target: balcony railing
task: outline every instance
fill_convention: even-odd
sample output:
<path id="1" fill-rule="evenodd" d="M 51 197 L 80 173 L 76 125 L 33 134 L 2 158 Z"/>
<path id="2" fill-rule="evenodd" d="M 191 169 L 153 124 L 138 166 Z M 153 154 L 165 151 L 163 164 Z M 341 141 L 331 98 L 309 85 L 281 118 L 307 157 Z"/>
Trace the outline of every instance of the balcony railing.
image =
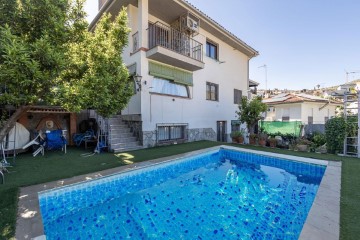
<path id="1" fill-rule="evenodd" d="M 149 49 L 159 46 L 166 48 L 180 54 L 202 62 L 203 60 L 203 47 L 201 43 L 191 38 L 184 33 L 172 28 L 165 25 L 159 22 L 155 22 L 157 23 L 149 24 Z"/>

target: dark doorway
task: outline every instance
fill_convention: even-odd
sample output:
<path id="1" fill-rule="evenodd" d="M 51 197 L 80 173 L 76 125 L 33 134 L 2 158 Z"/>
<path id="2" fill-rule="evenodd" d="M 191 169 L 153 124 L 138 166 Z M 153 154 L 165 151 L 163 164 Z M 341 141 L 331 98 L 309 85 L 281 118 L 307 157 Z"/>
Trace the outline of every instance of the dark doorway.
<path id="1" fill-rule="evenodd" d="M 222 142 L 227 142 L 226 135 L 226 121 L 217 121 L 217 141 Z"/>

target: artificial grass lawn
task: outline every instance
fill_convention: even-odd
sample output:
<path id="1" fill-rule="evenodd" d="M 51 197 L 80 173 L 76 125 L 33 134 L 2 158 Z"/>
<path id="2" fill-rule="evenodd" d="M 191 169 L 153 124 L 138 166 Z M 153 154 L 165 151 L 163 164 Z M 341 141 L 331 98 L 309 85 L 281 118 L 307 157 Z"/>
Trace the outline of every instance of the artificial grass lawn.
<path id="1" fill-rule="evenodd" d="M 6 185 L 0 185 L 0 239 L 9 239 L 14 237 L 15 233 L 17 206 L 17 198 L 20 187 L 32 185 L 57 180 L 125 165 L 127 160 L 134 162 L 139 162 L 174 155 L 224 144 L 217 142 L 201 141 L 198 142 L 159 147 L 129 152 L 130 157 L 123 154 L 119 155 L 108 153 L 103 153 L 88 157 L 83 157 L 80 155 L 87 152 L 82 149 L 72 148 L 68 149 L 68 153 L 65 155 L 61 152 L 46 152 L 44 156 L 38 156 L 34 158 L 31 154 L 21 154 L 16 157 L 16 167 L 10 168 L 11 173 L 6 173 Z M 341 218 L 341 239 L 357 239 L 360 234 L 359 220 L 360 212 L 360 159 L 343 157 L 335 155 L 297 152 L 287 150 L 275 149 L 245 145 L 232 145 L 244 148 L 298 156 L 312 158 L 335 161 L 342 161 Z"/>

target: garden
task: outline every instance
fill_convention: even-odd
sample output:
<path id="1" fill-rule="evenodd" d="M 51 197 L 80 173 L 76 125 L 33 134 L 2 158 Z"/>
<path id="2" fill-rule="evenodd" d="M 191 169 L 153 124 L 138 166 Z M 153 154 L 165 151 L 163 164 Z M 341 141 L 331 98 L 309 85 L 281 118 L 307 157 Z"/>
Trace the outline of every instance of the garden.
<path id="1" fill-rule="evenodd" d="M 347 154 L 357 156 L 358 141 L 357 143 L 358 120 L 357 116 L 345 117 L 341 115 L 330 119 L 325 124 L 325 132 L 311 132 L 306 134 L 302 134 L 303 125 L 299 122 L 275 122 L 276 124 L 264 125 L 262 121 L 263 115 L 267 108 L 267 105 L 261 102 L 261 97 L 256 97 L 250 101 L 244 97 L 239 105 L 239 110 L 236 112 L 241 123 L 246 124 L 246 128 L 241 128 L 231 132 L 230 136 L 233 143 L 244 144 L 247 137 L 249 145 L 256 145 L 266 147 L 285 149 L 302 152 L 306 152 L 340 154 L 344 154 L 344 149 Z M 346 150 L 344 147 L 344 140 L 347 139 Z M 255 133 L 256 126 L 260 129 Z M 282 131 L 275 131 L 278 129 L 285 129 Z M 281 128 L 277 126 L 278 124 L 282 124 Z"/>
<path id="2" fill-rule="evenodd" d="M 14 239 L 16 223 L 19 188 L 22 187 L 62 179 L 112 168 L 129 164 L 130 159 L 133 163 L 179 154 L 223 144 L 218 142 L 200 141 L 201 142 L 188 143 L 140 150 L 118 155 L 109 153 L 98 154 L 88 158 L 80 157 L 86 150 L 74 148 L 69 148 L 65 159 L 63 153 L 54 151 L 45 153 L 45 156 L 39 156 L 35 158 L 30 154 L 20 154 L 16 159 L 16 163 L 14 167 L 9 169 L 11 172 L 6 174 L 6 183 L 0 185 L 0 239 Z M 250 145 L 229 144 L 237 147 L 276 153 L 285 154 L 309 158 L 321 159 L 331 161 L 342 161 L 341 210 L 341 230 L 340 228 L 341 239 L 356 239 L 360 234 L 360 229 L 358 225 L 360 213 L 360 174 L 360 162 L 357 158 L 343 157 L 333 154 L 318 154 L 311 152 L 305 152 L 293 151 L 277 148 L 265 147 Z"/>
<path id="3" fill-rule="evenodd" d="M 338 117 L 329 119 L 325 125 L 325 133 L 315 132 L 305 135 L 301 137 L 294 134 L 277 132 L 273 133 L 269 133 L 261 128 L 258 134 L 252 133 L 246 133 L 245 129 L 240 129 L 240 131 L 235 131 L 231 133 L 232 142 L 243 144 L 245 137 L 248 137 L 250 145 L 255 145 L 274 148 L 287 149 L 295 151 L 306 152 L 341 154 L 344 152 L 344 139 L 348 136 L 357 136 L 357 123 L 357 118 L 353 117 L 346 120 L 342 117 Z M 347 147 L 347 153 L 355 155 L 357 150 L 357 143 L 356 139 Z"/>

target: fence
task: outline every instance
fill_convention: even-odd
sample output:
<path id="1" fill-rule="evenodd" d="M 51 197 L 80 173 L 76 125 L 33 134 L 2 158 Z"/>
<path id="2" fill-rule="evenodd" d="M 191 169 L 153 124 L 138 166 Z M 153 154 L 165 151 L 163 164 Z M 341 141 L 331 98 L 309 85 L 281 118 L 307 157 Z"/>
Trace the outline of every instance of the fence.
<path id="1" fill-rule="evenodd" d="M 304 131 L 306 136 L 307 135 L 315 133 L 315 132 L 325 134 L 325 124 L 308 124 L 304 126 Z"/>
<path id="2" fill-rule="evenodd" d="M 300 136 L 301 132 L 303 126 L 301 121 L 293 121 L 289 122 L 279 121 L 259 121 L 259 128 L 264 130 L 265 131 L 269 134 L 275 134 L 280 132 L 282 134 L 293 134 L 296 136 Z"/>

